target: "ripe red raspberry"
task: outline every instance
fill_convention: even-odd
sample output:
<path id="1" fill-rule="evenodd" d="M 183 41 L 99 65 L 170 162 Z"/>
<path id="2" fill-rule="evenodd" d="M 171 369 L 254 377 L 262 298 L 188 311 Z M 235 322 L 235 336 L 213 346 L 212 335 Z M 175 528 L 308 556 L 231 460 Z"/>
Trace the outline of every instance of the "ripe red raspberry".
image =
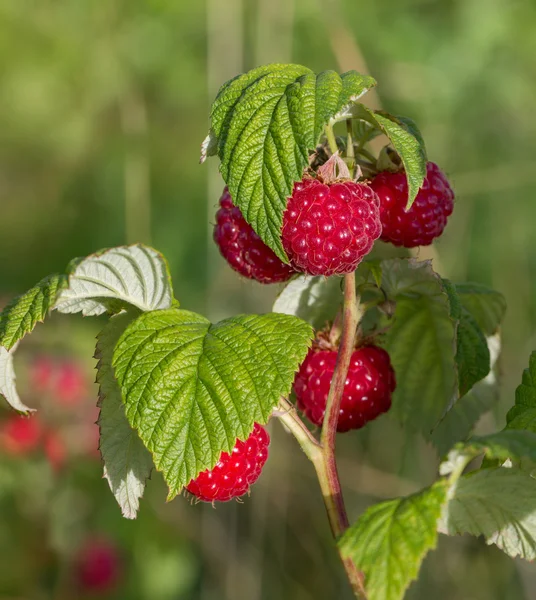
<path id="1" fill-rule="evenodd" d="M 110 541 L 104 538 L 89 539 L 80 550 L 75 559 L 76 573 L 76 579 L 80 588 L 86 592 L 95 593 L 101 593 L 108 592 L 115 587 L 119 579 L 121 570 L 119 553 L 115 545 Z"/>
<path id="2" fill-rule="evenodd" d="M 395 374 L 386 350 L 370 344 L 353 351 L 341 403 L 337 431 L 344 432 L 353 429 L 358 429 L 388 410 L 391 405 L 391 395 L 396 386 Z M 312 347 L 297 374 L 294 385 L 298 408 L 306 414 L 310 421 L 317 425 L 322 425 L 328 395 L 337 357 L 336 350 L 324 350 Z"/>
<path id="3" fill-rule="evenodd" d="M 26 455 L 36 450 L 41 441 L 43 430 L 41 423 L 36 416 L 25 417 L 20 415 L 13 414 L 1 425 L 0 438 L 0 444 L 3 450 L 12 455 L 17 456 L 21 456 Z"/>
<path id="4" fill-rule="evenodd" d="M 454 193 L 446 177 L 435 163 L 427 162 L 427 173 L 422 186 L 410 210 L 406 212 L 405 208 L 408 198 L 408 186 L 405 172 L 394 173 L 386 171 L 379 173 L 370 184 L 380 198 L 380 214 L 382 226 L 382 232 L 381 239 L 397 246 L 412 247 L 430 245 L 434 239 L 442 234 L 448 219 L 453 210 Z"/>
<path id="5" fill-rule="evenodd" d="M 229 192 L 226 187 L 219 201 L 220 207 L 216 216 L 216 224 L 214 228 L 214 239 L 222 255 L 233 269 L 247 278 L 256 280 L 262 283 L 273 283 L 286 281 L 296 273 L 289 265 L 283 263 L 275 254 L 260 238 L 246 221 L 238 207 L 234 206 Z"/>
<path id="6" fill-rule="evenodd" d="M 207 470 L 199 474 L 197 478 L 191 481 L 186 488 L 191 493 L 202 501 L 208 502 L 219 501 L 224 502 L 244 495 L 252 484 L 257 480 L 268 457 L 269 436 L 265 428 L 256 423 L 253 431 L 246 441 L 238 441 L 230 454 L 223 452 L 216 466 L 211 470 Z"/>
<path id="7" fill-rule="evenodd" d="M 296 183 L 283 217 L 282 237 L 283 245 L 293 267 L 297 270 L 313 275 L 325 275 L 344 274 L 354 271 L 365 255 L 369 253 L 375 240 L 379 237 L 381 230 L 379 214 L 379 198 L 368 185 L 348 180 L 329 184 L 306 177 L 303 181 Z"/>

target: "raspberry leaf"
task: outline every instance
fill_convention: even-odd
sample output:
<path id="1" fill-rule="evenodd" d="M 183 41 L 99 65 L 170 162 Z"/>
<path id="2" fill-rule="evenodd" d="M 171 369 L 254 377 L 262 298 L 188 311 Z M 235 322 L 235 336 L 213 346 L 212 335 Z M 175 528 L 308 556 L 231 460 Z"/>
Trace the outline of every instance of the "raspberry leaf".
<path id="1" fill-rule="evenodd" d="M 536 351 L 530 355 L 529 367 L 523 371 L 522 382 L 517 388 L 515 394 L 515 404 L 509 411 L 506 417 L 507 422 L 506 429 L 525 429 L 531 431 L 536 432 Z"/>
<path id="2" fill-rule="evenodd" d="M 423 138 L 417 126 L 411 119 L 392 115 L 384 111 L 375 111 L 361 104 L 354 106 L 353 116 L 367 121 L 382 131 L 389 139 L 400 158 L 404 167 L 408 184 L 408 199 L 406 211 L 411 207 L 423 183 L 426 173 L 427 154 Z"/>
<path id="3" fill-rule="evenodd" d="M 56 300 L 58 294 L 66 282 L 64 276 L 55 274 L 45 278 L 24 294 L 13 299 L 0 314 L 0 345 L 8 351 L 28 333 L 32 331 L 38 322 L 43 322 Z"/>
<path id="4" fill-rule="evenodd" d="M 461 303 L 466 310 L 471 314 L 485 335 L 492 335 L 496 332 L 502 321 L 506 310 L 506 300 L 502 294 L 488 287 L 478 283 L 463 283 L 455 285 L 456 290 Z"/>
<path id="5" fill-rule="evenodd" d="M 341 278 L 337 277 L 326 278 L 322 276 L 299 276 L 290 281 L 277 298 L 272 308 L 273 312 L 296 316 L 312 324 L 315 329 L 320 329 L 325 326 L 328 321 L 333 319 L 342 303 Z"/>
<path id="6" fill-rule="evenodd" d="M 140 244 L 129 246 L 112 248 L 72 261 L 69 267 L 69 285 L 61 291 L 54 308 L 63 313 L 74 313 L 81 312 L 85 316 L 93 316 L 108 312 L 114 313 L 130 306 L 146 311 L 169 308 L 173 302 L 173 294 L 168 266 L 164 257 L 154 249 Z"/>
<path id="7" fill-rule="evenodd" d="M 38 322 L 43 322 L 53 306 L 60 291 L 66 284 L 65 276 L 60 275 L 52 275 L 45 278 L 27 292 L 13 299 L 0 314 L 0 393 L 13 408 L 20 412 L 27 413 L 33 411 L 22 402 L 16 389 L 13 356 L 18 343 L 26 334 L 31 332 Z"/>
<path id="8" fill-rule="evenodd" d="M 440 474 L 447 475 L 455 470 L 455 465 L 463 458 L 466 462 L 483 454 L 487 460 L 496 460 L 504 462 L 509 459 L 516 460 L 528 459 L 536 462 L 536 433 L 529 431 L 504 430 L 499 432 L 485 436 L 474 436 L 467 441 L 458 443 L 450 450 L 446 461 L 440 465 Z"/>
<path id="9" fill-rule="evenodd" d="M 430 439 L 440 455 L 444 455 L 456 442 L 467 439 L 480 417 L 492 408 L 499 398 L 497 382 L 498 374 L 495 365 L 499 355 L 501 343 L 499 333 L 487 338 L 487 344 L 491 359 L 492 370 L 489 375 L 477 383 L 464 397 L 459 399 L 456 403 L 446 414 L 432 433 Z"/>
<path id="10" fill-rule="evenodd" d="M 203 470 L 213 468 L 222 451 L 231 451 L 237 439 L 245 440 L 253 430 L 255 422 L 266 423 L 282 395 L 289 394 L 296 370 L 305 357 L 312 338 L 312 329 L 308 324 L 294 317 L 278 314 L 238 316 L 213 324 L 200 315 L 179 308 L 144 313 L 128 326 L 115 347 L 113 365 L 126 407 L 126 416 L 152 454 L 156 467 L 161 470 L 168 485 L 170 499 Z"/>
<path id="11" fill-rule="evenodd" d="M 487 544 L 494 544 L 511 557 L 518 556 L 527 560 L 534 560 L 536 556 L 536 506 L 534 502 L 536 495 L 536 480 L 528 474 L 515 468 L 484 469 L 461 477 L 452 491 L 450 500 L 444 509 L 439 525 L 439 532 L 451 535 L 467 533 L 476 536 L 484 535 Z"/>
<path id="12" fill-rule="evenodd" d="M 431 487 L 411 496 L 380 503 L 370 507 L 342 537 L 339 544 L 343 556 L 351 558 L 365 576 L 365 588 L 368 600 L 400 600 L 411 582 L 417 577 L 420 566 L 426 554 L 437 545 L 437 525 L 447 495 L 448 485 L 447 480 L 441 480 Z"/>
<path id="13" fill-rule="evenodd" d="M 256 68 L 225 83 L 218 93 L 211 110 L 211 132 L 203 145 L 202 160 L 216 150 L 221 161 L 220 170 L 230 191 L 233 201 L 264 242 L 284 261 L 288 261 L 280 239 L 283 213 L 295 182 L 300 181 L 309 162 L 309 155 L 315 148 L 325 125 L 336 115 L 340 115 L 369 89 L 376 84 L 374 78 L 351 71 L 340 75 L 330 70 L 316 75 L 306 67 L 290 64 L 273 64 Z"/>
<path id="14" fill-rule="evenodd" d="M 127 420 L 119 386 L 114 375 L 112 364 L 113 351 L 118 340 L 139 312 L 130 311 L 113 316 L 98 336 L 95 355 L 98 360 L 97 369 L 97 382 L 99 386 L 99 404 L 100 412 L 98 422 L 100 429 L 100 440 L 99 447 L 104 464 L 104 475 L 122 511 L 123 516 L 130 519 L 135 518 L 139 507 L 139 501 L 144 492 L 146 481 L 149 477 L 153 466 L 151 455 Z"/>

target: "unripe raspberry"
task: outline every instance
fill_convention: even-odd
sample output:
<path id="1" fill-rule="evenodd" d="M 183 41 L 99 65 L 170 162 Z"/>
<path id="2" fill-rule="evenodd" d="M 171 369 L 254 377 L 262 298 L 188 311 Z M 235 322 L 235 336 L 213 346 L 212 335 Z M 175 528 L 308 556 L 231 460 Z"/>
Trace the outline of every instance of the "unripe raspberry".
<path id="1" fill-rule="evenodd" d="M 265 428 L 256 423 L 253 431 L 246 441 L 238 441 L 230 454 L 223 452 L 216 466 L 211 470 L 207 470 L 199 474 L 197 478 L 191 481 L 185 489 L 202 501 L 208 502 L 219 501 L 224 502 L 244 495 L 252 484 L 257 480 L 268 457 L 269 436 Z"/>
<path id="2" fill-rule="evenodd" d="M 388 354 L 385 350 L 373 345 L 360 347 L 352 353 L 349 370 L 345 384 L 340 409 L 337 431 L 344 432 L 353 429 L 358 429 L 388 410 L 391 405 L 391 395 L 396 386 L 395 374 Z M 337 357 L 337 350 L 323 350 L 313 346 L 306 357 L 297 374 L 294 385 L 298 408 L 316 425 L 322 425 L 329 391 Z"/>
<path id="3" fill-rule="evenodd" d="M 375 240 L 379 237 L 381 230 L 379 214 L 379 200 L 376 194 L 368 185 L 350 180 L 327 184 L 312 178 L 305 178 L 300 182 L 296 183 L 283 217 L 282 237 L 283 245 L 293 267 L 297 270 L 313 275 L 340 275 L 354 271 L 365 255 L 369 253 Z"/>
<path id="4" fill-rule="evenodd" d="M 274 283 L 286 281 L 296 273 L 289 265 L 282 262 L 275 254 L 260 238 L 246 221 L 239 208 L 233 204 L 229 191 L 226 187 L 219 201 L 220 207 L 216 216 L 216 224 L 214 228 L 214 239 L 222 255 L 233 269 L 247 278 L 256 280 L 262 283 Z"/>
<path id="5" fill-rule="evenodd" d="M 397 246 L 412 247 L 430 245 L 434 239 L 441 235 L 453 210 L 454 193 L 446 177 L 435 163 L 427 162 L 427 174 L 424 180 L 423 185 L 409 211 L 405 211 L 408 198 L 408 186 L 405 172 L 394 173 L 387 171 L 380 172 L 370 184 L 380 198 L 380 214 L 382 226 L 382 232 L 381 239 Z"/>

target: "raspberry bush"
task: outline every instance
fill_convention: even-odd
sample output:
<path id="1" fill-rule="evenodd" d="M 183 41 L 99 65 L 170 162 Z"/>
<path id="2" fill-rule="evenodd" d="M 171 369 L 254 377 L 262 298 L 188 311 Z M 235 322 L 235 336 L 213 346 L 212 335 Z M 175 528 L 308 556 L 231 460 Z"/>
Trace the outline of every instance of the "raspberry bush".
<path id="1" fill-rule="evenodd" d="M 160 471 L 169 489 L 169 501 L 182 493 L 214 504 L 247 494 L 268 459 L 268 421 L 278 421 L 292 434 L 314 467 L 340 558 L 355 596 L 372 600 L 400 600 L 440 535 L 479 535 L 513 557 L 536 559 L 536 482 L 531 475 L 536 457 L 536 352 L 532 357 L 502 431 L 483 437 L 471 435 L 477 420 L 492 404 L 498 372 L 495 366 L 500 347 L 500 326 L 506 308 L 502 294 L 478 283 L 449 281 L 435 272 L 431 263 L 403 253 L 386 256 L 377 240 L 411 248 L 429 243 L 442 234 L 455 204 L 453 188 L 441 168 L 428 160 L 422 136 L 413 120 L 368 108 L 359 100 L 377 82 L 354 71 L 314 73 L 301 65 L 265 65 L 224 83 L 212 106 L 209 134 L 203 144 L 201 162 L 218 155 L 225 190 L 216 218 L 214 239 L 233 270 L 262 283 L 285 283 L 270 314 L 234 316 L 215 323 L 178 303 L 164 256 L 142 244 L 107 249 L 69 263 L 65 274 L 48 276 L 5 308 L 0 317 L 0 392 L 17 415 L 0 434 L 4 450 L 22 458 L 42 443 L 58 469 L 65 458 L 61 445 L 41 430 L 15 386 L 14 354 L 19 342 L 52 311 L 109 317 L 96 342 L 100 443 L 105 478 L 125 518 L 135 518 L 151 470 Z M 337 432 L 362 428 L 372 419 L 391 419 L 422 436 L 437 451 L 437 480 L 413 495 L 373 504 L 350 525 L 338 475 L 336 453 Z M 98 548 L 80 559 L 81 586 L 108 589 L 116 579 L 116 555 Z M 76 407 L 81 382 L 70 368 L 60 374 L 67 394 L 56 403 L 66 411 Z M 42 364 L 35 374 L 35 387 L 45 389 L 53 379 L 51 365 Z M 377 155 L 369 141 L 384 135 L 386 147 Z"/>

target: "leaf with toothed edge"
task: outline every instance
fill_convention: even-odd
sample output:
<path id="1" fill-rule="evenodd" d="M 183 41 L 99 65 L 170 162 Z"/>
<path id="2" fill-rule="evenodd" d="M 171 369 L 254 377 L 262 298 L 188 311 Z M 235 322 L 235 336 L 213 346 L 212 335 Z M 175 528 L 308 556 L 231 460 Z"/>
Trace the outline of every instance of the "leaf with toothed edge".
<path id="1" fill-rule="evenodd" d="M 349 528 L 338 543 L 344 558 L 351 558 L 365 576 L 365 591 L 369 600 L 401 600 L 410 583 L 416 579 L 422 562 L 429 551 L 435 548 L 437 541 L 437 525 L 447 495 L 448 485 L 447 480 L 441 480 L 432 486 L 410 496 L 382 502 L 371 507 Z"/>
<path id="2" fill-rule="evenodd" d="M 13 358 L 18 342 L 28 333 L 32 331 L 38 322 L 43 322 L 53 306 L 60 291 L 66 284 L 66 278 L 61 275 L 52 275 L 45 278 L 27 292 L 13 299 L 0 314 L 0 395 L 16 410 L 23 413 L 27 413 L 33 411 L 22 402 L 16 388 Z"/>
<path id="3" fill-rule="evenodd" d="M 536 559 L 536 504 L 533 500 L 536 496 L 536 480 L 527 473 L 515 468 L 498 467 L 480 470 L 461 477 L 452 491 L 450 500 L 444 508 L 438 527 L 439 532 L 449 535 L 458 535 L 466 533 L 476 536 L 484 536 L 487 544 L 494 544 L 511 557 L 520 557 L 531 561 Z"/>
<path id="4" fill-rule="evenodd" d="M 306 67 L 290 64 L 271 64 L 254 69 L 227 82 L 220 89 L 211 109 L 211 132 L 203 144 L 202 161 L 216 149 L 221 162 L 220 169 L 234 202 L 240 209 L 246 220 L 269 247 L 286 263 L 287 259 L 280 239 L 283 213 L 295 182 L 300 181 L 309 162 L 309 154 L 316 146 L 325 125 L 343 112 L 376 83 L 373 78 L 351 71 L 340 75 L 333 71 L 326 71 L 316 75 Z"/>
<path id="5" fill-rule="evenodd" d="M 295 373 L 306 354 L 313 336 L 312 327 L 294 317 L 274 314 L 238 316 L 213 324 L 199 314 L 177 309 L 143 313 L 128 326 L 115 348 L 113 364 L 126 408 L 126 416 L 152 454 L 155 465 L 163 474 L 168 485 L 170 499 L 203 470 L 213 468 L 223 451 L 230 452 L 238 439 L 245 440 L 253 429 L 255 422 L 266 424 L 280 397 L 289 395 Z"/>
<path id="6" fill-rule="evenodd" d="M 45 278 L 27 292 L 13 299 L 3 310 L 0 314 L 0 345 L 8 351 L 28 333 L 32 331 L 38 322 L 43 322 L 56 300 L 58 294 L 67 282 L 64 275 L 52 275 Z"/>
<path id="7" fill-rule="evenodd" d="M 152 248 L 139 244 L 135 245 L 111 248 L 71 262 L 68 287 L 61 291 L 54 308 L 63 313 L 74 313 L 81 312 L 85 316 L 93 316 L 108 312 L 117 312 L 131 305 L 143 311 L 169 308 L 174 300 L 168 265 L 163 256 Z"/>
<path id="8" fill-rule="evenodd" d="M 134 519 L 138 511 L 140 499 L 144 492 L 146 481 L 150 476 L 153 465 L 152 457 L 135 431 L 131 427 L 126 417 L 120 389 L 117 383 L 112 365 L 112 358 L 115 345 L 129 324 L 138 316 L 139 312 L 129 311 L 113 316 L 98 336 L 95 355 L 98 360 L 97 369 L 97 382 L 99 386 L 99 404 L 100 412 L 98 422 L 100 433 L 99 449 L 104 463 L 104 474 L 125 518 Z"/>

